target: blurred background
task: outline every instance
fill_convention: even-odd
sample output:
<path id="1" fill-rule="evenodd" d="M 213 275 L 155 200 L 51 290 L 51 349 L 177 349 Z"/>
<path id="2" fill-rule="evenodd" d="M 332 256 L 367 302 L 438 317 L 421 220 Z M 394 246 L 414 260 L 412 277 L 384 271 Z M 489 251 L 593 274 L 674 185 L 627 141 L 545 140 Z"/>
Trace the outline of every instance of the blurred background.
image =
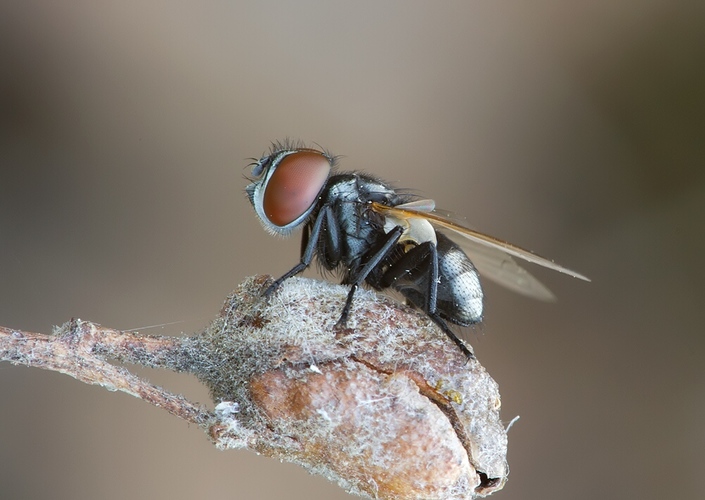
<path id="1" fill-rule="evenodd" d="M 289 137 L 319 144 L 342 156 L 341 168 L 368 170 L 403 187 L 417 188 L 446 209 L 464 215 L 474 227 L 534 250 L 593 278 L 591 285 L 541 269 L 532 269 L 560 298 L 555 304 L 537 303 L 488 284 L 485 327 L 469 337 L 481 362 L 501 386 L 504 420 L 522 416 L 509 432 L 510 481 L 495 499 L 704 498 L 705 388 L 703 317 L 705 266 L 705 3 L 682 0 L 451 2 L 316 2 L 2 1 L 0 13 L 0 325 L 44 333 L 74 316 L 117 328 L 172 335 L 198 330 L 214 317 L 226 295 L 248 275 L 287 271 L 298 259 L 298 239 L 272 239 L 261 228 L 244 195 L 246 165 L 268 149 L 270 141 Z M 293 466 L 243 451 L 218 452 L 201 431 L 135 398 L 82 384 L 63 375 L 2 363 L 0 367 L 0 491 L 5 499 L 244 498 L 350 499 L 340 488 Z M 189 377 L 141 369 L 140 374 L 198 401 L 208 402 L 208 393 Z"/>

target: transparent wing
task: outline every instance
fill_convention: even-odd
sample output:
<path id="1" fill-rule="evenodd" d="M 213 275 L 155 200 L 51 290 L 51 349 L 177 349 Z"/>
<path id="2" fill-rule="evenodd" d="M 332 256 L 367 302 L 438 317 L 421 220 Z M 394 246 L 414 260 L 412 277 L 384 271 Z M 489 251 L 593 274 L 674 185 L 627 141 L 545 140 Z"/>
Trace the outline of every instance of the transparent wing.
<path id="1" fill-rule="evenodd" d="M 538 300 L 549 301 L 555 300 L 555 296 L 545 285 L 523 268 L 509 255 L 503 251 L 469 239 L 460 240 L 456 237 L 455 242 L 464 250 L 480 273 L 485 277 L 515 292 Z"/>
<path id="2" fill-rule="evenodd" d="M 467 253 L 482 275 L 516 292 L 542 300 L 554 300 L 554 295 L 544 285 L 516 263 L 514 257 L 554 270 L 585 281 L 590 281 L 587 277 L 557 264 L 530 251 L 480 232 L 470 229 L 455 221 L 440 211 L 435 209 L 432 200 L 418 200 L 411 203 L 392 207 L 373 202 L 372 207 L 375 211 L 401 218 L 424 218 L 435 226 L 449 231 L 463 239 L 455 239 Z"/>

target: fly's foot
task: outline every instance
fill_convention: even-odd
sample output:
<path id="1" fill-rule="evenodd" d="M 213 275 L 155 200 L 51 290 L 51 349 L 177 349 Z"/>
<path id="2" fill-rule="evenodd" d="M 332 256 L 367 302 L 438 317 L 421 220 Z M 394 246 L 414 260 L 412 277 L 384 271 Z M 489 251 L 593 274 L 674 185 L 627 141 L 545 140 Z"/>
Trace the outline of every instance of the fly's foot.
<path id="1" fill-rule="evenodd" d="M 285 280 L 285 278 L 280 278 L 272 281 L 269 285 L 261 294 L 262 298 L 268 299 L 279 289 Z"/>
<path id="2" fill-rule="evenodd" d="M 261 294 L 263 298 L 269 299 L 274 292 L 279 288 L 280 284 L 275 281 L 266 288 L 262 294 Z"/>
<path id="3" fill-rule="evenodd" d="M 334 325 L 333 330 L 335 334 L 336 339 L 340 339 L 345 337 L 353 333 L 354 329 L 347 327 L 347 315 L 341 315 L 341 316 L 337 323 Z"/>
<path id="4" fill-rule="evenodd" d="M 456 345 L 462 353 L 466 356 L 467 360 L 472 360 L 476 359 L 474 354 L 460 338 L 450 329 L 445 321 L 437 314 L 427 313 L 428 315 L 436 324 Z"/>

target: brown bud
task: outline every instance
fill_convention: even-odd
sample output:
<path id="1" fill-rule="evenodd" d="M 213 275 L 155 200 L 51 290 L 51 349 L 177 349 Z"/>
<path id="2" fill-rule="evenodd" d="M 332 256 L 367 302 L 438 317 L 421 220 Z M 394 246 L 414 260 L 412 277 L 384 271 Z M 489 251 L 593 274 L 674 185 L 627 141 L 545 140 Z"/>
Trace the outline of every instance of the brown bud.
<path id="1" fill-rule="evenodd" d="M 372 292 L 361 291 L 356 295 L 346 330 L 334 328 L 349 289 L 317 281 L 291 278 L 268 301 L 259 297 L 265 279 L 255 278 L 246 282 L 226 303 L 220 316 L 196 342 L 209 355 L 196 363 L 194 371 L 210 388 L 215 402 L 222 402 L 219 421 L 210 428 L 215 441 L 222 447 L 247 447 L 266 455 L 301 464 L 313 473 L 324 475 L 352 493 L 376 498 L 395 499 L 463 499 L 487 495 L 502 488 L 507 478 L 506 431 L 499 418 L 500 399 L 497 385 L 475 359 L 468 360 L 424 315 Z"/>

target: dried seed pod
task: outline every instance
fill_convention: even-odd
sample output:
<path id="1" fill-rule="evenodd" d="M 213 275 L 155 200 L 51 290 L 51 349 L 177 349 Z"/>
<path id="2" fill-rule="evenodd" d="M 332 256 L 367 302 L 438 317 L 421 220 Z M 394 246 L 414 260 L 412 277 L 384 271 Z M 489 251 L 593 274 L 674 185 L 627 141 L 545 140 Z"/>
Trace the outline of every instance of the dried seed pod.
<path id="1" fill-rule="evenodd" d="M 360 291 L 355 299 L 346 330 L 335 328 L 348 288 L 302 278 L 290 278 L 269 301 L 259 298 L 267 279 L 260 277 L 245 282 L 227 301 L 218 319 L 201 335 L 195 338 L 199 360 L 194 360 L 192 371 L 210 387 L 221 420 L 210 428 L 212 436 L 221 447 L 247 447 L 265 455 L 295 462 L 338 483 L 349 492 L 374 498 L 397 499 L 435 498 L 456 499 L 487 495 L 502 488 L 508 473 L 506 458 L 507 433 L 499 418 L 500 398 L 497 385 L 475 359 L 468 360 L 426 316 L 372 292 Z"/>

